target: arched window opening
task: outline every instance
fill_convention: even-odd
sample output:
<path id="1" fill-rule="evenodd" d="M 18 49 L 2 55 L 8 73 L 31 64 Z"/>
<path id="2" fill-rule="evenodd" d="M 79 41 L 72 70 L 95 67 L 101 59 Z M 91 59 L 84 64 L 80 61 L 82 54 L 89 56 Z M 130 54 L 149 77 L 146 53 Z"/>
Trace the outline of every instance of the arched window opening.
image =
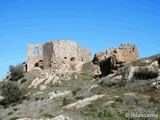
<path id="1" fill-rule="evenodd" d="M 35 47 L 34 52 L 34 53 L 37 57 L 39 54 L 39 48 L 37 47 Z"/>

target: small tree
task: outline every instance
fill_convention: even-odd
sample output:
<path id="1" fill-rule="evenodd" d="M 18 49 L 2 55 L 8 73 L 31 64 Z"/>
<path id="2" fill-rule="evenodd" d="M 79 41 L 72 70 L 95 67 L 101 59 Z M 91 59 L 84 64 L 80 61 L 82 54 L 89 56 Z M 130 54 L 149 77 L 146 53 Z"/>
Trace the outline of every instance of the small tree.
<path id="1" fill-rule="evenodd" d="M 21 64 L 17 64 L 19 65 L 13 66 L 14 65 L 9 66 L 9 73 L 11 77 L 10 80 L 12 81 L 16 81 L 21 78 L 24 77 L 23 65 Z"/>
<path id="2" fill-rule="evenodd" d="M 27 90 L 23 88 L 24 89 L 20 89 L 18 84 L 17 83 L 8 81 L 9 82 L 4 82 L 2 85 L 2 96 L 6 98 L 1 102 L 0 103 L 2 105 L 9 105 L 15 103 L 21 102 L 23 95 L 25 95 L 27 91 Z"/>

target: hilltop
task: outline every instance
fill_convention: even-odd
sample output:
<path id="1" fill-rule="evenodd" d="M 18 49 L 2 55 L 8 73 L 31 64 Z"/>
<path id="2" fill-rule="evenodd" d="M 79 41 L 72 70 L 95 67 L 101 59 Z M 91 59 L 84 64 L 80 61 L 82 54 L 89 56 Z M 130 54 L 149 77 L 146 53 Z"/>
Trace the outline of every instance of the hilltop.
<path id="1" fill-rule="evenodd" d="M 73 41 L 67 41 L 61 40 L 59 41 L 52 41 L 42 45 L 37 44 L 35 45 L 28 45 L 28 60 L 23 64 L 10 67 L 10 75 L 0 83 L 0 120 L 68 120 L 111 120 L 120 119 L 125 120 L 130 119 L 140 119 L 138 118 L 131 118 L 130 114 L 154 114 L 155 116 L 146 117 L 142 115 L 141 119 L 153 120 L 157 120 L 160 113 L 160 54 L 155 55 L 142 59 L 138 59 L 139 54 L 138 49 L 135 45 L 123 44 L 118 48 L 109 48 L 104 52 L 97 52 L 92 61 L 91 56 L 92 50 L 83 48 Z M 35 54 L 34 49 L 38 48 L 38 54 Z"/>

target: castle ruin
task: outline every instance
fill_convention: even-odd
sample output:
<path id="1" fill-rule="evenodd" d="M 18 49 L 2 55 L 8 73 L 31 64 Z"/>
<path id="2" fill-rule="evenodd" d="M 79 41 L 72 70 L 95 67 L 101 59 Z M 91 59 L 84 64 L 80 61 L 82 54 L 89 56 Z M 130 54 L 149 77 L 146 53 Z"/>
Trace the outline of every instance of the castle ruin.
<path id="1" fill-rule="evenodd" d="M 129 44 L 125 45 L 127 44 L 120 44 L 122 45 L 118 48 L 111 48 L 107 49 L 106 54 L 110 56 L 111 56 L 111 55 L 117 59 L 117 61 L 120 61 L 124 63 L 128 63 L 132 61 L 137 60 L 139 55 L 138 52 L 136 45 Z"/>
<path id="2" fill-rule="evenodd" d="M 107 76 L 108 74 L 115 73 L 119 68 L 123 66 L 127 63 L 137 60 L 139 55 L 138 52 L 138 50 L 136 46 L 135 45 L 127 44 L 128 45 L 124 44 L 120 44 L 122 45 L 118 48 L 109 48 L 106 50 L 106 54 L 105 52 L 100 52 L 96 53 L 93 60 L 92 61 L 95 65 L 99 66 L 100 72 L 98 70 L 97 74 L 101 73 L 101 76 Z"/>
<path id="3" fill-rule="evenodd" d="M 86 62 L 91 61 L 92 57 L 92 51 L 89 49 L 85 49 L 80 46 L 75 42 L 67 40 L 53 40 L 55 41 L 48 42 L 43 45 L 39 44 L 29 44 L 28 47 L 28 54 L 27 67 L 27 71 L 30 71 L 32 68 L 37 67 L 44 67 L 42 68 L 47 69 L 51 67 L 51 62 L 53 59 L 57 59 L 64 60 L 68 62 L 72 61 L 76 62 L 80 62 L 81 61 Z"/>

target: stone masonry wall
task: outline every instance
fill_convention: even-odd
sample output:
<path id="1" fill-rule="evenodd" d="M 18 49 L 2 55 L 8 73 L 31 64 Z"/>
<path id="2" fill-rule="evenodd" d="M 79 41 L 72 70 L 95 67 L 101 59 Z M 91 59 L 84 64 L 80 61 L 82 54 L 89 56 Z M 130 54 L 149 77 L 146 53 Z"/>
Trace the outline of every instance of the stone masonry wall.
<path id="1" fill-rule="evenodd" d="M 108 48 L 106 52 L 107 56 L 111 56 L 111 55 L 117 59 L 119 61 L 126 63 L 133 61 L 138 59 L 139 54 L 138 53 L 137 47 L 134 45 L 133 46 L 130 44 L 125 45 L 127 44 L 120 44 L 122 45 L 118 48 L 113 48 L 109 49 Z"/>
<path id="2" fill-rule="evenodd" d="M 54 59 L 64 60 L 69 63 L 69 62 L 74 61 L 76 63 L 80 62 L 81 61 L 86 62 L 91 61 L 92 57 L 92 51 L 88 49 L 84 49 L 75 42 L 74 41 L 64 40 L 53 40 L 55 41 L 48 42 L 43 45 L 36 44 L 30 45 L 28 45 L 28 58 L 27 67 L 28 67 L 27 71 L 30 71 L 40 59 L 41 60 L 43 61 L 43 67 L 46 69 L 50 67 L 51 63 L 51 61 L 54 61 Z M 34 53 L 34 49 L 37 47 L 39 50 L 39 55 L 35 55 Z"/>
<path id="3" fill-rule="evenodd" d="M 39 44 L 29 44 L 28 47 L 28 54 L 27 67 L 27 71 L 29 71 L 36 65 L 34 64 L 41 60 L 43 59 L 43 45 Z M 35 51 L 36 47 L 38 51 L 38 55 L 35 54 Z"/>
<path id="4" fill-rule="evenodd" d="M 83 61 L 87 62 L 90 61 L 91 61 L 92 57 L 92 51 L 89 49 L 81 49 L 81 53 L 80 54 L 82 57 Z"/>
<path id="5" fill-rule="evenodd" d="M 53 54 L 54 56 L 53 46 L 52 42 L 47 42 L 47 43 L 43 45 L 43 64 L 44 68 L 49 68 L 50 66 L 50 59 L 51 61 Z"/>

